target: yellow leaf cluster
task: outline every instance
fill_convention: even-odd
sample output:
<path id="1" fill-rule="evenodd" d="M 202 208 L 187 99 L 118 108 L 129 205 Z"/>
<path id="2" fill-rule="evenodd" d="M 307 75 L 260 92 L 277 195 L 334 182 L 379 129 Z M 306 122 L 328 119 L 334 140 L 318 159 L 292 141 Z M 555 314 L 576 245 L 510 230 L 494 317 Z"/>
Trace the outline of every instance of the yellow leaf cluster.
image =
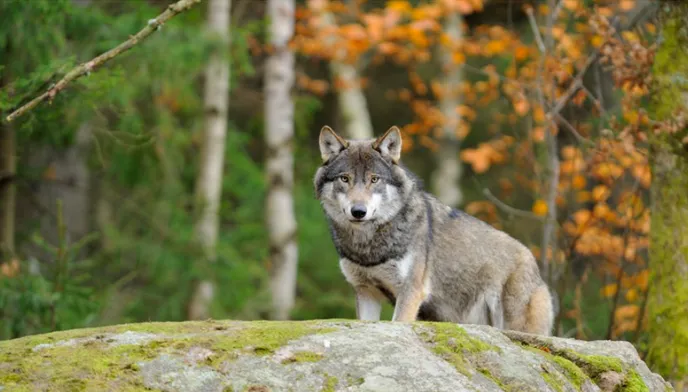
<path id="1" fill-rule="evenodd" d="M 615 296 L 617 292 L 618 288 L 618 284 L 617 283 L 613 283 L 611 284 L 605 285 L 601 290 L 601 295 L 606 298 L 610 298 Z"/>
<path id="2" fill-rule="evenodd" d="M 392 0 L 387 2 L 386 7 L 389 10 L 397 12 L 401 14 L 410 14 L 412 10 L 412 7 L 408 1 L 404 0 Z"/>
<path id="3" fill-rule="evenodd" d="M 506 160 L 506 148 L 513 143 L 513 138 L 505 136 L 501 139 L 494 140 L 488 143 L 481 143 L 477 148 L 469 149 L 464 149 L 461 153 L 461 159 L 466 162 L 471 164 L 473 170 L 477 173 L 484 173 L 489 169 L 491 165 L 502 163 Z"/>
<path id="4" fill-rule="evenodd" d="M 540 216 L 544 216 L 546 215 L 548 211 L 548 207 L 546 202 L 545 201 L 540 199 L 541 200 L 536 200 L 532 207 L 532 211 L 535 215 Z"/>

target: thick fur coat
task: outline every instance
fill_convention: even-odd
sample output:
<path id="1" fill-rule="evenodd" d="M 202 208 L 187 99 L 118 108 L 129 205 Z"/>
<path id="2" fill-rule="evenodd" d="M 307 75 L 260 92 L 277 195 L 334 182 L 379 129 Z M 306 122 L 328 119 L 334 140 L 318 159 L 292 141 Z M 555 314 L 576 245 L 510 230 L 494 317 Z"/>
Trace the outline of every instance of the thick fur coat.
<path id="1" fill-rule="evenodd" d="M 548 288 L 541 278 L 534 256 L 523 244 L 505 233 L 461 211 L 448 207 L 423 190 L 416 176 L 400 164 L 401 136 L 398 128 L 393 127 L 376 140 L 345 140 L 328 127 L 323 127 L 320 137 L 320 148 L 323 161 L 314 178 L 315 191 L 327 217 L 333 241 L 340 257 L 340 267 L 346 279 L 355 289 L 357 317 L 366 320 L 379 320 L 382 301 L 388 300 L 395 305 L 393 321 L 426 320 L 473 324 L 485 324 L 500 328 L 549 335 L 553 324 L 552 299 Z"/>

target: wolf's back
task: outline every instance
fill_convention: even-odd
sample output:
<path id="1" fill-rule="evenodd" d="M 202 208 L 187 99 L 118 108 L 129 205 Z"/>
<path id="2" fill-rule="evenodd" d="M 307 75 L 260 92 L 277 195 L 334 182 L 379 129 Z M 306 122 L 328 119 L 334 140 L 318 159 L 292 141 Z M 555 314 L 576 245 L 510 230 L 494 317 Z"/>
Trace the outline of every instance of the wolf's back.
<path id="1" fill-rule="evenodd" d="M 540 275 L 537 263 L 531 251 L 522 243 L 505 232 L 497 229 L 479 219 L 459 210 L 449 208 L 430 195 L 426 195 L 433 201 L 427 211 L 431 222 L 429 236 L 431 240 L 427 263 L 433 278 L 433 291 L 438 297 L 451 298 L 459 308 L 470 309 L 479 298 L 487 293 L 497 293 L 504 307 L 505 323 L 513 329 L 531 331 L 542 334 L 549 334 L 553 320 L 553 300 L 550 292 Z M 457 312 L 456 318 L 466 317 Z"/>

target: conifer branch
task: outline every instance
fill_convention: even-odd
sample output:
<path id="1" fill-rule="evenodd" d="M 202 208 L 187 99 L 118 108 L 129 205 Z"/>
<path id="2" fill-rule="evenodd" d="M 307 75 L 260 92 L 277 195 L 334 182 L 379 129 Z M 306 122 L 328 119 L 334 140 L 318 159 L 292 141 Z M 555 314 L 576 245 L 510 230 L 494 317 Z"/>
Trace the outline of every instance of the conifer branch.
<path id="1" fill-rule="evenodd" d="M 146 26 L 134 35 L 114 48 L 100 55 L 89 61 L 79 65 L 67 73 L 62 79 L 52 86 L 45 92 L 14 111 L 6 117 L 7 122 L 11 122 L 15 119 L 36 107 L 37 105 L 46 100 L 51 100 L 71 82 L 91 72 L 108 61 L 128 50 L 145 39 L 172 18 L 177 15 L 188 10 L 202 0 L 180 0 L 175 3 L 169 5 L 166 10 L 155 18 L 149 20 Z"/>

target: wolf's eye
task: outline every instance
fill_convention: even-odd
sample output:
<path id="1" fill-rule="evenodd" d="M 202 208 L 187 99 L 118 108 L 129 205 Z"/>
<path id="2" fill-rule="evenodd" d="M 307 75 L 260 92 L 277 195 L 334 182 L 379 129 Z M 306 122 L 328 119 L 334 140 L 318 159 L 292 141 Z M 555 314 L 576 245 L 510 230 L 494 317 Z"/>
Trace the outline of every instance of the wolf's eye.
<path id="1" fill-rule="evenodd" d="M 339 176 L 340 181 L 345 182 L 343 183 L 348 183 L 349 181 L 349 180 L 348 176 L 344 175 L 340 175 L 342 176 Z"/>
<path id="2" fill-rule="evenodd" d="M 375 175 L 374 175 L 372 176 L 371 177 L 371 183 L 377 183 L 379 181 L 379 177 Z"/>

